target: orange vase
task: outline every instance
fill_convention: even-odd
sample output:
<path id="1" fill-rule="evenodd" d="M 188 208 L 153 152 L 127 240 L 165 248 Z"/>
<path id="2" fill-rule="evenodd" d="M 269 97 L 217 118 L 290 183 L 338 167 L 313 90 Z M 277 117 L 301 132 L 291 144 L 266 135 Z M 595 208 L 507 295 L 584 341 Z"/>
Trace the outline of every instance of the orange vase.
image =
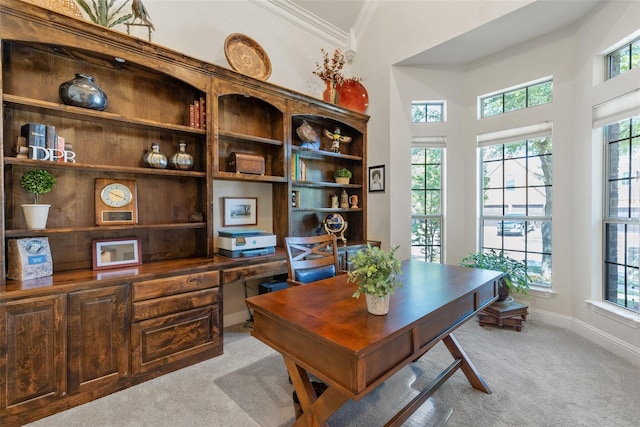
<path id="1" fill-rule="evenodd" d="M 327 80 L 326 82 L 325 80 L 326 87 L 323 93 L 323 100 L 330 103 L 337 104 L 338 102 L 338 93 L 334 82 Z"/>
<path id="2" fill-rule="evenodd" d="M 347 80 L 336 88 L 338 92 L 338 104 L 343 107 L 360 112 L 364 113 L 367 109 L 369 102 L 368 94 L 365 87 L 362 84 L 355 80 Z"/>

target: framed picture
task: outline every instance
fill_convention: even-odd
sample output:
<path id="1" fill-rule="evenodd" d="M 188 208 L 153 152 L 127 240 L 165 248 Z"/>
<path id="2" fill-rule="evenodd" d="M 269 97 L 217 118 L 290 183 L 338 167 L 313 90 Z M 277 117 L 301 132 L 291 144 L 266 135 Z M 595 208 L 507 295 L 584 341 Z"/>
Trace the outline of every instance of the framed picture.
<path id="1" fill-rule="evenodd" d="M 385 165 L 378 165 L 369 167 L 369 192 L 385 192 Z"/>
<path id="2" fill-rule="evenodd" d="M 223 200 L 223 207 L 224 211 L 223 220 L 223 226 L 246 225 L 257 225 L 257 198 L 225 197 Z"/>
<path id="3" fill-rule="evenodd" d="M 142 264 L 142 259 L 140 239 L 136 238 L 121 238 L 117 239 L 93 240 L 93 270 L 109 269 L 133 266 Z"/>

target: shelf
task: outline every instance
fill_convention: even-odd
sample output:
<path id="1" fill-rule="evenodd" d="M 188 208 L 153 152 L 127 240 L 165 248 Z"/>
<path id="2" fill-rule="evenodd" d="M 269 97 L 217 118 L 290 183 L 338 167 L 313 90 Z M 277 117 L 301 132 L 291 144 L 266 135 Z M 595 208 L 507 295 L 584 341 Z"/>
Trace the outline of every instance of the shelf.
<path id="1" fill-rule="evenodd" d="M 299 146 L 292 146 L 292 152 L 298 153 L 300 157 L 305 158 L 323 158 L 342 159 L 356 161 L 361 161 L 364 159 L 360 156 L 356 156 L 345 154 L 321 150 L 311 150 L 303 148 Z"/>
<path id="2" fill-rule="evenodd" d="M 242 134 L 233 132 L 221 131 L 219 133 L 219 138 L 236 142 L 247 143 L 256 143 L 268 145 L 281 146 L 283 145 L 283 141 L 255 136 Z"/>
<path id="3" fill-rule="evenodd" d="M 361 212 L 364 210 L 361 208 L 354 208 L 356 209 L 348 208 L 292 208 L 293 213 L 294 212 L 341 212 L 345 213 L 352 212 Z"/>
<path id="4" fill-rule="evenodd" d="M 128 167 L 109 165 L 95 165 L 78 163 L 64 162 L 58 162 L 41 160 L 19 159 L 12 157 L 5 157 L 3 162 L 7 165 L 20 165 L 20 166 L 57 169 L 67 169 L 79 171 L 116 172 L 141 175 L 151 175 L 174 176 L 201 178 L 206 178 L 206 172 L 176 170 L 170 169 L 162 169 L 135 167 Z"/>
<path id="5" fill-rule="evenodd" d="M 137 230 L 151 230 L 174 229 L 197 229 L 206 228 L 206 222 L 195 222 L 191 223 L 156 224 L 146 225 L 93 226 L 85 227 L 51 228 L 41 230 L 19 229 L 11 230 L 7 229 L 4 234 L 8 237 L 13 237 L 49 235 L 74 232 L 98 232 L 128 230 L 134 232 Z"/>
<path id="6" fill-rule="evenodd" d="M 120 115 L 107 112 L 87 109 L 18 96 L 9 94 L 3 94 L 3 100 L 6 105 L 14 108 L 62 117 L 83 120 L 90 120 L 95 122 L 110 123 L 116 123 L 127 127 L 171 131 L 185 134 L 206 135 L 206 129 L 193 128 L 188 126 L 157 122 L 149 120 L 127 118 Z"/>
<path id="7" fill-rule="evenodd" d="M 333 182 L 318 182 L 308 181 L 292 180 L 292 187 L 299 187 L 322 188 L 346 188 L 359 189 L 363 186 L 359 184 L 340 184 Z"/>
<path id="8" fill-rule="evenodd" d="M 276 182 L 288 182 L 286 177 L 263 175 L 248 174 L 232 172 L 224 172 L 220 172 L 214 173 L 214 178 L 227 180 L 246 181 Z"/>

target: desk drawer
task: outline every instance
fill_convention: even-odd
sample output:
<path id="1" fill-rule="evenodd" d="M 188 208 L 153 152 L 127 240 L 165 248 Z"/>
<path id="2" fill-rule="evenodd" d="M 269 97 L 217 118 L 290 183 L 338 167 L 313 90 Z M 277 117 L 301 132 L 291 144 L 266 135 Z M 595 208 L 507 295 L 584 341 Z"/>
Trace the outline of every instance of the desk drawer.
<path id="1" fill-rule="evenodd" d="M 220 314 L 216 305 L 210 305 L 205 307 L 133 323 L 131 329 L 132 359 L 132 369 L 134 374 L 156 371 L 164 367 L 182 367 L 192 363 L 197 360 L 202 360 L 222 353 L 222 339 L 220 331 Z"/>
<path id="2" fill-rule="evenodd" d="M 136 302 L 132 303 L 132 321 L 135 322 L 156 317 L 200 307 L 217 304 L 219 288 L 212 288 L 203 290 L 185 293 L 159 298 Z"/>
<path id="3" fill-rule="evenodd" d="M 215 287 L 219 286 L 220 282 L 219 279 L 220 275 L 218 271 L 212 271 L 210 272 L 200 273 L 184 275 L 144 281 L 134 282 L 133 287 L 132 301 L 138 301 L 175 294 Z"/>
<path id="4" fill-rule="evenodd" d="M 248 280 L 252 279 L 272 276 L 287 273 L 287 263 L 285 259 L 280 261 L 276 261 L 228 269 L 223 270 L 222 275 L 222 283 L 229 283 L 240 280 Z"/>

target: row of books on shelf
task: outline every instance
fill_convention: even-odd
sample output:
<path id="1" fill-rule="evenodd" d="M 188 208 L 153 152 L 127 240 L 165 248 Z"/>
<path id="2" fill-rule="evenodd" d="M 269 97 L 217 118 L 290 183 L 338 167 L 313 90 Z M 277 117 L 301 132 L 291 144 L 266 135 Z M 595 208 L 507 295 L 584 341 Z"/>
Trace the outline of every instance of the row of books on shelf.
<path id="1" fill-rule="evenodd" d="M 205 98 L 201 96 L 199 99 L 195 100 L 190 104 L 189 109 L 189 126 L 193 128 L 206 129 L 206 111 Z"/>
<path id="2" fill-rule="evenodd" d="M 297 152 L 292 155 L 291 170 L 291 176 L 292 180 L 297 180 L 306 181 L 306 165 L 305 161 L 301 158 Z"/>
<path id="3" fill-rule="evenodd" d="M 20 158 L 36 160 L 66 162 L 70 162 L 75 163 L 75 154 L 72 150 L 72 146 L 64 137 L 57 134 L 55 126 L 30 122 L 21 126 L 21 133 L 17 140 L 15 148 L 16 158 Z"/>

